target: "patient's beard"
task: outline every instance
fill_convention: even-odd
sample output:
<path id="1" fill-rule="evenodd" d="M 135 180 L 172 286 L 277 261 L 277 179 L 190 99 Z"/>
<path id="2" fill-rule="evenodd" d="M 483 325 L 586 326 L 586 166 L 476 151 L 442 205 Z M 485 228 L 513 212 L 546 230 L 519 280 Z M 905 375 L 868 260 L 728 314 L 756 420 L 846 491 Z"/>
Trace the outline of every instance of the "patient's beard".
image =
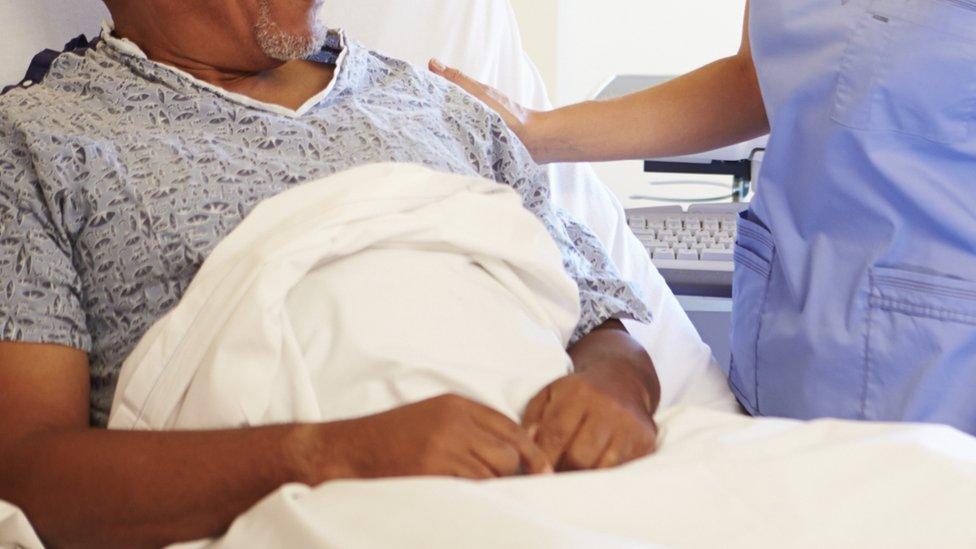
<path id="1" fill-rule="evenodd" d="M 295 34 L 284 31 L 273 18 L 270 4 L 271 0 L 259 0 L 259 18 L 255 28 L 257 41 L 263 52 L 272 59 L 283 61 L 306 58 L 318 52 L 326 42 L 328 30 L 320 17 L 318 8 L 310 13 L 309 34 Z"/>

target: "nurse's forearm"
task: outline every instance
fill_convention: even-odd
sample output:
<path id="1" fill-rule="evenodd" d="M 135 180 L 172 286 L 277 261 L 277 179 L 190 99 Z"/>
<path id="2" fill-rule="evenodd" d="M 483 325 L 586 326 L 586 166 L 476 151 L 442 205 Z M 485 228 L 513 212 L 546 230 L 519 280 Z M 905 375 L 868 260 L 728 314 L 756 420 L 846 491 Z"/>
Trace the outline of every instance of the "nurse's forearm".
<path id="1" fill-rule="evenodd" d="M 741 54 L 715 62 L 689 74 L 649 89 L 614 100 L 586 102 L 547 112 L 533 113 L 527 121 L 523 137 L 537 162 L 598 161 L 676 156 L 701 152 L 737 143 L 768 133 L 769 126 L 751 56 Z"/>

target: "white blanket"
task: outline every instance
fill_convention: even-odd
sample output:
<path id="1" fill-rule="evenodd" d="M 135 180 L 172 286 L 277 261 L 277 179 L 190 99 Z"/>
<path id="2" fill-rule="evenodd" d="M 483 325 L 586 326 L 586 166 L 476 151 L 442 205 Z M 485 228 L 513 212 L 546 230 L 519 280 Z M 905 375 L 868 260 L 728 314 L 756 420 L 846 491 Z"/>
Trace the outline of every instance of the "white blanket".
<path id="1" fill-rule="evenodd" d="M 209 256 L 179 304 L 144 336 L 123 367 L 110 420 L 112 429 L 199 429 L 305 421 L 331 421 L 363 416 L 451 392 L 472 398 L 518 419 L 528 401 L 544 386 L 569 372 L 572 364 L 564 349 L 579 318 L 578 288 L 563 270 L 559 251 L 541 222 L 523 208 L 521 198 L 509 188 L 486 180 L 439 173 L 415 166 L 386 164 L 363 167 L 296 188 L 262 203 Z"/>

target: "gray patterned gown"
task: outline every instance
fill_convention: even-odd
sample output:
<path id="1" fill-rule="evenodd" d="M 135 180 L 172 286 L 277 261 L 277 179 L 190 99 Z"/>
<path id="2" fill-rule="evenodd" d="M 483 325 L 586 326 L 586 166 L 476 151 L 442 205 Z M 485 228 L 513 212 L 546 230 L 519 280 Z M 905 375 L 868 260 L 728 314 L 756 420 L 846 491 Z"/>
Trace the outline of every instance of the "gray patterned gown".
<path id="1" fill-rule="evenodd" d="M 297 185 L 353 166 L 382 161 L 415 162 L 441 171 L 483 176 L 511 186 L 522 194 L 525 206 L 542 220 L 562 251 L 565 267 L 579 285 L 582 313 L 575 339 L 613 316 L 647 320 L 649 314 L 629 285 L 622 281 L 592 233 L 550 203 L 546 176 L 498 116 L 456 87 L 410 65 L 373 53 L 335 33 L 316 60 L 337 64 L 335 80 L 320 99 L 302 112 L 289 111 L 229 94 L 148 59 L 133 46 L 104 34 L 96 47 L 60 55 L 41 84 L 16 88 L 0 98 L 0 340 L 59 344 L 88 351 L 91 363 L 91 423 L 105 425 L 121 364 L 146 330 L 177 303 L 207 255 L 260 201 Z"/>

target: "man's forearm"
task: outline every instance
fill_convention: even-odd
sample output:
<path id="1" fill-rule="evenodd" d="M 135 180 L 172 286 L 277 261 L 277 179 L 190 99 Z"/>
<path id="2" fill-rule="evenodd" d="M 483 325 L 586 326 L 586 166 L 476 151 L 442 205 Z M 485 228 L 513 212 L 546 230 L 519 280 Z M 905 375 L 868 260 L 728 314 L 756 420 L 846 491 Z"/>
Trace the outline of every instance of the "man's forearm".
<path id="1" fill-rule="evenodd" d="M 237 515 L 285 483 L 306 481 L 299 457 L 302 426 L 282 426 L 218 432 L 132 432 L 93 430 L 50 432 L 27 436 L 0 457 L 0 498 L 21 506 L 47 544 L 58 545 L 149 547 L 221 534 Z"/>
<path id="2" fill-rule="evenodd" d="M 568 350 L 578 374 L 588 371 L 604 370 L 619 383 L 628 385 L 624 389 L 639 389 L 641 401 L 647 412 L 653 414 L 660 403 L 660 383 L 652 361 L 643 346 L 630 335 L 621 321 L 612 318 L 582 338 Z"/>
<path id="3" fill-rule="evenodd" d="M 696 71 L 650 89 L 613 100 L 584 102 L 548 112 L 533 114 L 526 122 L 522 135 L 535 160 L 540 163 L 570 161 L 603 161 L 624 159 L 666 157 L 695 153 L 730 145 L 768 133 L 768 122 L 751 58 L 740 55 L 719 60 Z"/>

